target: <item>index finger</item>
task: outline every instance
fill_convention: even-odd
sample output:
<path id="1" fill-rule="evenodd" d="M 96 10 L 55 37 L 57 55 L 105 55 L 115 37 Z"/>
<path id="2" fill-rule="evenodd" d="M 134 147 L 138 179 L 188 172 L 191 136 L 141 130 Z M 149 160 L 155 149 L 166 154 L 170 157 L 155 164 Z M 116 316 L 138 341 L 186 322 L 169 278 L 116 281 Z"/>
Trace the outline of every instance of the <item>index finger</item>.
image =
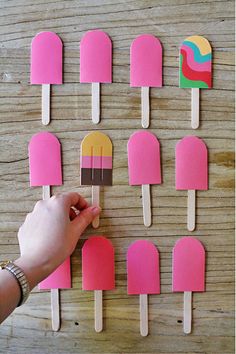
<path id="1" fill-rule="evenodd" d="M 88 205 L 87 201 L 78 193 L 74 192 L 70 192 L 68 193 L 64 193 L 60 195 L 59 194 L 59 198 L 62 198 L 64 202 L 64 207 L 65 205 L 66 209 L 70 210 L 71 207 L 75 207 L 76 209 L 81 210 L 82 210 L 89 206 Z"/>

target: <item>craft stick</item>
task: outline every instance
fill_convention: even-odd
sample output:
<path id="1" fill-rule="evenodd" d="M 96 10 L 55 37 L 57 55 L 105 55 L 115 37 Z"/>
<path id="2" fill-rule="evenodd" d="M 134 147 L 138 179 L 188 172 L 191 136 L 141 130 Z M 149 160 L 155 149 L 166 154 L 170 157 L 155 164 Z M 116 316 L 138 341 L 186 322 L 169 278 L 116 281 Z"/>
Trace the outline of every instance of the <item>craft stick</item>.
<path id="1" fill-rule="evenodd" d="M 52 317 L 51 319 L 52 323 L 52 327 L 53 331 L 58 331 L 60 328 L 60 313 L 59 294 L 59 289 L 51 289 L 51 313 Z M 43 198 L 43 200 L 46 200 L 50 198 L 50 186 L 42 186 Z"/>
<path id="2" fill-rule="evenodd" d="M 149 87 L 141 87 L 141 97 L 142 115 L 142 119 L 141 123 L 143 128 L 148 128 L 150 123 L 150 116 L 149 99 Z"/>
<path id="3" fill-rule="evenodd" d="M 103 307 L 102 290 L 96 290 L 94 291 L 95 311 L 95 331 L 97 332 L 101 332 L 103 328 Z"/>
<path id="4" fill-rule="evenodd" d="M 192 293 L 191 291 L 188 291 L 184 292 L 184 320 L 183 329 L 185 334 L 187 334 L 191 333 L 192 315 Z"/>
<path id="5" fill-rule="evenodd" d="M 52 327 L 53 331 L 59 331 L 60 327 L 60 311 L 59 294 L 59 289 L 51 289 L 51 305 L 52 323 Z"/>
<path id="6" fill-rule="evenodd" d="M 42 124 L 44 125 L 48 125 L 50 121 L 50 84 L 42 84 Z"/>
<path id="7" fill-rule="evenodd" d="M 148 334 L 148 295 L 146 294 L 140 294 L 140 334 L 143 336 L 147 336 Z"/>
<path id="8" fill-rule="evenodd" d="M 100 83 L 96 82 L 94 83 L 92 83 L 92 121 L 94 124 L 98 124 L 100 121 Z"/>
<path id="9" fill-rule="evenodd" d="M 99 206 L 100 202 L 100 186 L 94 185 L 92 187 L 92 204 L 98 206 Z M 99 215 L 93 220 L 92 225 L 94 229 L 95 227 L 95 229 L 99 227 Z"/>
<path id="10" fill-rule="evenodd" d="M 192 88 L 191 91 L 191 126 L 193 129 L 197 129 L 199 126 L 199 88 Z"/>
<path id="11" fill-rule="evenodd" d="M 144 184 L 146 185 L 142 185 L 142 196 L 143 212 L 143 216 L 144 224 L 147 228 L 148 227 L 151 225 L 151 207 L 150 190 L 150 185 L 148 184 Z"/>
<path id="12" fill-rule="evenodd" d="M 188 194 L 187 217 L 187 227 L 188 231 L 194 231 L 195 227 L 195 216 L 196 212 L 195 208 L 196 192 L 195 190 L 188 190 Z"/>

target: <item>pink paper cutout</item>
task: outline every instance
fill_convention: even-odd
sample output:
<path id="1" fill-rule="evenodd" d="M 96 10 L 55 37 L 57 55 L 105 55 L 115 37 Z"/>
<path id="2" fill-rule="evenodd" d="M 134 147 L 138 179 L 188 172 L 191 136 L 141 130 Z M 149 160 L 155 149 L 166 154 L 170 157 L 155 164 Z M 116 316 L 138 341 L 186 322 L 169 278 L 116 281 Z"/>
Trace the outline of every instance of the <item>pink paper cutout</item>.
<path id="1" fill-rule="evenodd" d="M 40 290 L 49 289 L 66 289 L 71 288 L 71 272 L 70 257 L 68 257 L 55 271 L 39 284 L 39 288 Z"/>
<path id="2" fill-rule="evenodd" d="M 31 84 L 62 84 L 62 69 L 63 45 L 61 40 L 59 36 L 53 32 L 39 32 L 33 39 L 31 45 Z"/>
<path id="3" fill-rule="evenodd" d="M 159 258 L 159 254 L 158 250 L 152 242 L 145 240 L 138 240 L 131 244 L 128 249 L 127 258 L 128 294 L 160 294 L 160 279 Z"/>
<path id="4" fill-rule="evenodd" d="M 190 236 L 181 238 L 177 241 L 173 250 L 173 267 L 172 282 L 173 292 L 182 292 L 189 291 L 200 292 L 205 291 L 205 251 L 203 246 L 201 242 L 195 238 Z"/>
<path id="5" fill-rule="evenodd" d="M 30 180 L 30 186 L 62 185 L 61 155 L 61 147 L 59 142 L 57 138 L 53 134 L 46 132 L 41 132 L 32 136 L 28 147 L 29 151 Z"/>
<path id="6" fill-rule="evenodd" d="M 83 290 L 111 290 L 115 288 L 115 280 L 114 257 L 114 249 L 112 244 L 109 240 L 102 236 L 92 236 L 85 242 L 82 251 L 82 286 Z"/>
<path id="7" fill-rule="evenodd" d="M 100 30 L 95 30 L 93 31 L 88 31 L 82 38 L 80 45 L 80 83 L 91 83 L 95 82 L 102 83 L 112 83 L 112 43 L 110 37 L 104 32 Z"/>
<path id="8" fill-rule="evenodd" d="M 108 169 L 112 169 L 112 156 L 81 156 L 81 168 L 99 168 Z"/>
<path id="9" fill-rule="evenodd" d="M 160 149 L 160 145 L 158 140 L 155 135 L 149 132 L 145 131 L 138 131 L 130 136 L 128 143 L 128 159 L 129 181 L 130 185 L 157 184 L 162 183 L 161 174 Z"/>
<path id="10" fill-rule="evenodd" d="M 193 136 L 186 136 L 177 143 L 176 148 L 176 190 L 208 190 L 208 155 L 207 148 L 204 142 L 200 138 Z"/>
<path id="11" fill-rule="evenodd" d="M 130 48 L 130 85 L 133 87 L 162 87 L 162 47 L 161 43 L 158 38 L 152 35 L 148 34 L 144 34 L 137 37 L 133 41 Z"/>

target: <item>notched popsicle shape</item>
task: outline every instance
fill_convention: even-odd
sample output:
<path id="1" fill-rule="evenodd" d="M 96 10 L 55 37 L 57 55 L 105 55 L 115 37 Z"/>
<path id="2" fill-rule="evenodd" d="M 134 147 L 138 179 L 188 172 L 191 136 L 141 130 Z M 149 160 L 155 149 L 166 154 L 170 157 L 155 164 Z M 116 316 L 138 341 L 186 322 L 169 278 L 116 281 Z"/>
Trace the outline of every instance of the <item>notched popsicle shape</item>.
<path id="1" fill-rule="evenodd" d="M 32 136 L 28 148 L 29 155 L 30 177 L 30 186 L 43 186 L 62 185 L 62 179 L 61 156 L 61 146 L 59 141 L 56 136 L 48 132 L 41 132 Z"/>
<path id="2" fill-rule="evenodd" d="M 94 31 L 89 31 L 82 37 L 80 45 L 80 83 L 112 83 L 112 43 L 110 37 L 104 32 L 100 30 L 92 30 Z"/>
<path id="3" fill-rule="evenodd" d="M 71 288 L 71 272 L 70 257 L 68 257 L 57 269 L 38 285 L 40 290 L 47 289 L 67 289 Z"/>
<path id="4" fill-rule="evenodd" d="M 187 136 L 182 139 L 176 144 L 176 190 L 208 190 L 208 153 L 207 148 L 203 140 L 197 137 L 193 136 Z"/>
<path id="5" fill-rule="evenodd" d="M 180 61 L 179 80 L 180 78 L 179 86 L 182 88 L 212 88 L 212 49 L 210 44 L 208 40 L 201 36 L 191 36 L 186 38 L 182 44 L 180 50 Z"/>
<path id="6" fill-rule="evenodd" d="M 100 132 L 95 131 L 86 135 L 81 144 L 81 155 L 80 159 L 81 173 L 80 172 L 81 180 L 81 185 L 112 185 L 112 142 L 108 136 Z"/>
<path id="7" fill-rule="evenodd" d="M 162 183 L 161 172 L 160 149 L 160 144 L 158 140 L 155 135 L 149 132 L 145 131 L 138 131 L 131 135 L 128 142 L 128 158 L 129 180 L 130 185 L 160 184 Z"/>
<path id="8" fill-rule="evenodd" d="M 158 250 L 152 242 L 145 240 L 138 240 L 131 244 L 128 249 L 127 254 L 127 262 L 128 290 L 128 294 L 160 294 L 160 281 L 159 258 L 159 254 Z"/>
<path id="9" fill-rule="evenodd" d="M 134 39 L 131 45 L 130 50 L 130 87 L 162 87 L 162 47 L 161 43 L 158 38 L 150 34 L 143 34 Z"/>
<path id="10" fill-rule="evenodd" d="M 59 36 L 53 32 L 39 32 L 33 39 L 31 45 L 31 75 L 30 79 L 32 84 L 62 84 L 63 50 L 63 45 L 61 40 Z"/>
<path id="11" fill-rule="evenodd" d="M 104 237 L 95 235 L 86 240 L 82 249 L 82 286 L 83 290 L 113 290 L 115 287 L 115 277 L 114 254 L 114 249 L 111 241 Z"/>
<path id="12" fill-rule="evenodd" d="M 173 292 L 201 292 L 205 291 L 205 250 L 201 242 L 195 238 L 188 236 L 189 237 L 184 237 L 178 240 L 175 245 L 173 251 L 173 261 L 172 284 Z"/>

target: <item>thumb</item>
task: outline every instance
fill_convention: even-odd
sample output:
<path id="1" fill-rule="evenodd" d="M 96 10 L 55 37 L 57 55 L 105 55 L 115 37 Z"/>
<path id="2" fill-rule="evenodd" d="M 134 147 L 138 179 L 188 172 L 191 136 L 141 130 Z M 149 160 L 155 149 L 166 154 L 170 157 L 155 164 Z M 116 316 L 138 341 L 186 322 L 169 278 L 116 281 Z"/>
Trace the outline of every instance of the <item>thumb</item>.
<path id="1" fill-rule="evenodd" d="M 76 234 L 78 238 L 78 240 L 80 236 L 89 224 L 100 214 L 101 210 L 101 208 L 97 206 L 91 206 L 81 211 L 77 217 L 71 222 L 73 226 L 75 234 Z"/>

